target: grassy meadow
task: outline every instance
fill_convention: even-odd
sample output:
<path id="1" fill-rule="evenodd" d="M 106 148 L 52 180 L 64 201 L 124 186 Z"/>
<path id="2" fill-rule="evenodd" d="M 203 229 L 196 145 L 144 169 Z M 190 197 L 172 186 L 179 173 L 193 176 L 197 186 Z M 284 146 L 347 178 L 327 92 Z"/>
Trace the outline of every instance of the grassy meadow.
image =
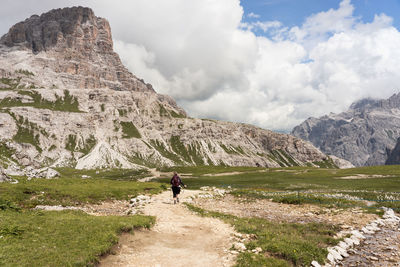
<path id="1" fill-rule="evenodd" d="M 119 233 L 141 227 L 151 227 L 156 218 L 144 216 L 92 216 L 79 211 L 43 211 L 31 210 L 37 205 L 51 205 L 78 206 L 110 200 L 126 200 L 139 194 L 155 194 L 169 187 L 170 171 L 176 171 L 182 175 L 184 183 L 188 185 L 188 189 L 197 189 L 203 186 L 212 186 L 232 189 L 231 194 L 238 198 L 253 201 L 260 199 L 268 199 L 278 202 L 296 205 L 307 203 L 329 207 L 360 207 L 378 214 L 381 206 L 391 207 L 400 212 L 400 166 L 384 166 L 357 168 L 343 170 L 302 167 L 282 168 L 269 168 L 211 166 L 160 168 L 165 177 L 141 184 L 136 180 L 151 175 L 147 170 L 78 170 L 67 168 L 58 168 L 61 175 L 58 179 L 35 179 L 29 180 L 25 177 L 12 177 L 20 181 L 16 184 L 0 183 L 0 266 L 80 266 L 95 265 L 101 255 L 107 254 L 117 241 Z M 203 210 L 188 204 L 188 208 L 203 216 L 214 216 L 232 225 L 239 232 L 256 236 L 245 245 L 250 249 L 261 247 L 266 253 L 256 254 L 245 252 L 238 254 L 237 266 L 308 266 L 313 259 L 323 262 L 327 254 L 326 247 L 339 242 L 332 237 L 338 230 L 335 226 L 319 223 L 295 224 L 273 222 L 260 218 L 241 218 L 231 215 Z"/>
<path id="2" fill-rule="evenodd" d="M 118 237 L 121 232 L 127 232 L 140 227 L 148 228 L 155 223 L 155 218 L 147 216 L 92 216 L 80 211 L 42 211 L 30 209 L 38 205 L 52 205 L 77 206 L 109 200 L 127 200 L 139 194 L 154 194 L 162 191 L 165 187 L 158 183 L 140 183 L 135 180 L 147 175 L 147 171 L 119 170 L 92 170 L 86 171 L 64 168 L 58 170 L 62 176 L 56 179 L 35 179 L 29 180 L 25 177 L 13 177 L 19 181 L 17 184 L 5 183 L 0 183 L 0 266 L 80 266 L 95 265 L 102 254 L 108 253 L 112 246 L 118 241 Z"/>
<path id="3" fill-rule="evenodd" d="M 331 205 L 336 203 L 341 206 L 367 205 L 360 202 L 365 200 L 377 202 L 373 206 L 384 206 L 393 208 L 400 212 L 400 166 L 394 165 L 390 166 L 380 166 L 345 169 L 327 169 L 302 167 L 280 168 L 269 168 L 237 167 L 233 168 L 225 167 L 187 167 L 173 168 L 181 174 L 191 175 L 191 178 L 184 179 L 184 183 L 194 190 L 204 186 L 211 186 L 234 189 L 232 194 L 240 197 L 273 199 L 275 201 L 293 204 L 310 203 Z M 168 183 L 170 178 L 163 178 L 155 180 L 162 183 Z"/>

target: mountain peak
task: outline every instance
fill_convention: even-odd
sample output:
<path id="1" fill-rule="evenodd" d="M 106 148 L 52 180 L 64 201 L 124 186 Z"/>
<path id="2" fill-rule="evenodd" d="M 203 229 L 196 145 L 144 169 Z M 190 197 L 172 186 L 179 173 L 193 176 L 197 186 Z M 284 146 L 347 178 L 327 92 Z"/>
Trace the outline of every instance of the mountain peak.
<path id="1" fill-rule="evenodd" d="M 117 90 L 149 91 L 154 92 L 152 86 L 137 78 L 124 67 L 117 53 L 113 52 L 113 43 L 110 25 L 106 19 L 95 16 L 94 12 L 90 8 L 78 6 L 52 10 L 40 15 L 34 15 L 27 19 L 12 26 L 7 34 L 0 38 L 0 46 L 9 51 L 22 51 L 25 56 L 24 62 L 32 62 L 32 65 L 51 69 L 46 71 L 46 75 L 57 87 L 80 88 L 108 88 Z M 5 61 L 13 63 L 13 55 L 9 54 Z M 45 88 L 52 85 L 42 84 Z M 30 70 L 34 73 L 41 70 Z M 55 72 L 52 78 L 51 72 Z"/>
<path id="2" fill-rule="evenodd" d="M 96 17 L 90 8 L 78 6 L 80 7 L 74 7 L 58 9 L 54 9 L 39 16 L 34 15 L 27 19 L 12 26 L 8 33 L 1 38 L 0 42 L 8 46 L 25 46 L 30 49 L 35 53 L 48 50 L 54 47 L 63 48 L 79 48 L 80 45 L 87 50 L 92 48 L 97 45 L 101 45 L 104 50 L 112 50 L 112 43 L 111 32 L 109 24 L 105 19 Z"/>

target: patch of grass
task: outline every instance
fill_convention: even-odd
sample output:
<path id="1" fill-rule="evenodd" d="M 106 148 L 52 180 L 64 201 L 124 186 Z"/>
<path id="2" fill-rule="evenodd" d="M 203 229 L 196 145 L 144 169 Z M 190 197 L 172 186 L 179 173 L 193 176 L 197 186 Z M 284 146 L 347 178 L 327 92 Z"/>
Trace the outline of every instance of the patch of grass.
<path id="1" fill-rule="evenodd" d="M 127 232 L 140 227 L 148 228 L 155 223 L 155 217 L 139 216 L 91 216 L 79 211 L 28 211 L 22 212 L 0 211 L 0 234 L 4 237 L 0 239 L 0 266 L 84 266 L 93 265 L 98 262 L 100 256 L 109 252 L 111 248 L 118 240 L 118 235 L 122 232 Z"/>
<path id="2" fill-rule="evenodd" d="M 28 96 L 32 98 L 32 102 L 25 103 L 18 99 L 8 97 L 0 100 L 0 108 L 15 107 L 24 106 L 28 106 L 40 109 L 47 109 L 55 111 L 72 112 L 80 112 L 79 107 L 78 99 L 70 94 L 68 90 L 64 90 L 64 96 L 55 95 L 56 99 L 54 102 L 47 100 L 42 97 L 38 91 L 31 90 L 29 91 L 20 90 L 18 92 L 19 94 Z"/>
<path id="3" fill-rule="evenodd" d="M 320 167 L 321 168 L 338 168 L 335 164 L 331 158 L 326 159 L 328 160 L 322 161 L 317 161 L 312 163 Z"/>
<path id="4" fill-rule="evenodd" d="M 360 190 L 382 192 L 400 192 L 400 168 L 397 166 L 380 166 L 345 169 L 327 169 L 303 167 L 277 168 L 266 169 L 253 167 L 254 173 L 246 170 L 241 171 L 236 168 L 208 166 L 195 167 L 175 168 L 169 168 L 176 169 L 181 172 L 189 172 L 196 173 L 197 179 L 190 179 L 191 187 L 196 188 L 207 185 L 220 187 L 230 185 L 234 188 L 261 189 L 297 191 L 308 190 Z M 223 170 L 220 172 L 232 172 L 237 171 L 241 173 L 235 175 L 217 176 L 213 177 L 201 176 L 201 173 L 211 173 L 219 170 Z M 382 175 L 387 177 L 360 179 L 342 179 L 342 177 L 351 176 L 356 174 L 373 175 Z M 258 172 L 261 170 L 265 170 L 265 172 Z"/>
<path id="5" fill-rule="evenodd" d="M 159 104 L 159 113 L 160 117 L 169 117 L 170 115 L 168 111 L 167 111 L 163 105 Z"/>
<path id="6" fill-rule="evenodd" d="M 183 163 L 180 157 L 176 154 L 167 150 L 164 144 L 158 140 L 152 140 L 154 139 L 150 140 L 150 143 L 162 156 L 171 160 L 178 165 L 182 165 Z"/>
<path id="7" fill-rule="evenodd" d="M 192 142 L 194 143 L 185 146 L 185 144 L 181 141 L 179 136 L 171 136 L 170 141 L 172 149 L 176 154 L 183 158 L 183 160 L 189 163 L 189 164 L 204 165 L 204 162 L 202 156 L 198 151 L 200 151 L 201 147 L 200 143 L 196 142 Z"/>
<path id="8" fill-rule="evenodd" d="M 67 138 L 66 144 L 65 145 L 65 149 L 70 150 L 68 151 L 74 152 L 77 144 L 77 136 L 72 134 L 69 134 Z"/>
<path id="9" fill-rule="evenodd" d="M 228 154 L 241 154 L 239 153 L 234 149 L 233 148 L 229 148 L 225 145 L 221 143 L 222 144 L 219 144 L 222 149 Z"/>
<path id="10" fill-rule="evenodd" d="M 141 135 L 139 131 L 132 122 L 125 122 L 121 121 L 120 124 L 122 126 L 123 138 L 141 138 Z"/>
<path id="11" fill-rule="evenodd" d="M 13 158 L 12 160 L 12 155 L 16 154 L 15 153 L 15 150 L 7 146 L 5 143 L 1 142 L 0 143 L 0 163 L 3 167 L 7 168 L 9 162 L 11 161 L 16 163 L 16 162 Z"/>
<path id="12" fill-rule="evenodd" d="M 125 109 L 118 109 L 119 116 L 124 117 L 126 117 L 128 113 L 129 112 Z"/>
<path id="13" fill-rule="evenodd" d="M 240 172 L 243 174 L 241 175 L 251 172 L 259 171 L 260 169 L 261 168 L 253 167 L 238 167 L 216 166 L 208 166 L 205 165 L 201 166 L 184 166 L 164 167 L 158 168 L 160 171 L 165 172 L 169 172 L 176 171 L 180 173 L 190 173 L 194 176 L 201 176 L 205 174 L 218 174 L 234 172 Z"/>
<path id="14" fill-rule="evenodd" d="M 139 165 L 148 167 L 153 168 L 157 166 L 155 161 L 150 158 L 154 155 L 154 151 L 153 154 L 148 158 L 147 159 L 143 157 L 140 153 L 136 153 L 133 155 L 128 156 L 129 160 L 134 163 Z"/>
<path id="15" fill-rule="evenodd" d="M 172 117 L 177 118 L 185 118 L 186 116 L 182 114 L 178 113 L 174 112 L 176 111 L 170 110 L 170 113 Z"/>
<path id="16" fill-rule="evenodd" d="M 2 77 L 4 78 L 0 78 L 0 90 L 14 90 L 18 88 L 21 78 L 8 78 Z M 6 86 L 8 87 L 4 87 L 4 85 Z"/>
<path id="17" fill-rule="evenodd" d="M 98 203 L 102 201 L 113 199 L 120 200 L 127 200 L 131 197 L 143 193 L 148 193 L 152 194 L 162 191 L 161 184 L 157 183 L 146 183 L 134 182 L 133 180 L 148 175 L 144 171 L 114 170 L 109 170 L 105 171 L 99 170 L 77 170 L 69 168 L 61 168 L 57 170 L 62 174 L 60 178 L 51 180 L 45 179 L 33 179 L 29 181 L 24 178 L 19 178 L 19 184 L 0 183 L 0 199 L 14 203 L 23 208 L 30 208 L 39 205 L 59 205 L 70 206 L 81 205 L 87 203 Z M 82 179 L 82 175 L 87 175 L 92 178 Z"/>
<path id="18" fill-rule="evenodd" d="M 90 135 L 85 141 L 82 148 L 79 151 L 85 154 L 88 154 L 93 148 L 97 143 L 97 141 L 94 135 Z"/>
<path id="19" fill-rule="evenodd" d="M 242 233 L 255 235 L 255 239 L 247 243 L 246 246 L 249 250 L 260 247 L 275 259 L 271 259 L 265 254 L 252 258 L 249 253 L 242 253 L 238 258 L 237 266 L 252 266 L 253 263 L 262 263 L 266 266 L 275 266 L 271 264 L 277 263 L 277 266 L 309 266 L 314 259 L 320 262 L 324 262 L 328 253 L 326 247 L 334 245 L 339 242 L 332 237 L 341 229 L 331 225 L 316 223 L 301 224 L 287 223 L 276 223 L 260 218 L 240 218 L 235 216 L 217 212 L 207 211 L 189 204 L 187 204 L 188 208 L 203 216 L 214 217 L 218 218 L 234 226 L 236 230 Z"/>
<path id="20" fill-rule="evenodd" d="M 32 72 L 28 70 L 23 69 L 19 69 L 15 71 L 15 73 L 24 75 L 29 77 L 30 76 L 34 76 L 36 75 Z"/>
<path id="21" fill-rule="evenodd" d="M 101 111 L 104 112 L 105 110 L 105 104 L 104 103 L 100 105 Z"/>
<path id="22" fill-rule="evenodd" d="M 43 133 L 46 137 L 47 133 L 45 131 L 36 124 L 29 121 L 28 119 L 21 116 L 18 116 L 12 113 L 13 112 L 8 112 L 13 118 L 15 120 L 17 127 L 17 133 L 13 136 L 13 140 L 19 143 L 27 143 L 32 144 L 41 154 L 42 150 L 40 146 L 40 137 L 39 133 Z"/>

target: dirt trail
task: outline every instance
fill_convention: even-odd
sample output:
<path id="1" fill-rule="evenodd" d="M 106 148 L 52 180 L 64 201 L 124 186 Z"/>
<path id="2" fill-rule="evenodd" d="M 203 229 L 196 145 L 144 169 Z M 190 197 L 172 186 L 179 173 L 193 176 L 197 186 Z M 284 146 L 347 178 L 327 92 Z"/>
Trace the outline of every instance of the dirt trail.
<path id="1" fill-rule="evenodd" d="M 182 204 L 173 205 L 171 199 L 171 194 L 169 190 L 153 197 L 151 203 L 144 208 L 144 215 L 157 216 L 156 225 L 150 230 L 136 231 L 133 235 L 127 234 L 122 237 L 118 248 L 115 255 L 110 255 L 101 261 L 100 266 L 155 266 L 159 267 L 170 266 L 202 266 L 232 266 L 236 257 L 228 252 L 234 241 L 234 231 L 232 227 L 214 218 L 206 218 L 200 217 L 191 212 Z M 199 193 L 201 191 L 193 191 L 185 190 L 181 197 L 181 201 L 187 201 L 189 197 Z"/>

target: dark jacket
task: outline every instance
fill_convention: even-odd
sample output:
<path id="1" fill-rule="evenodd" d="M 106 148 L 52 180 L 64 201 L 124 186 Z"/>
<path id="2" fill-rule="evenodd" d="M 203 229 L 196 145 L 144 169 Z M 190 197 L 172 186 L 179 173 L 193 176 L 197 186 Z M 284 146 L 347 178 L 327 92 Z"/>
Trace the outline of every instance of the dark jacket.
<path id="1" fill-rule="evenodd" d="M 173 182 L 176 177 L 178 180 L 178 185 L 176 186 L 180 186 L 180 185 L 184 186 L 184 184 L 181 179 L 176 173 L 171 179 L 170 183 L 173 187 L 174 186 Z"/>

